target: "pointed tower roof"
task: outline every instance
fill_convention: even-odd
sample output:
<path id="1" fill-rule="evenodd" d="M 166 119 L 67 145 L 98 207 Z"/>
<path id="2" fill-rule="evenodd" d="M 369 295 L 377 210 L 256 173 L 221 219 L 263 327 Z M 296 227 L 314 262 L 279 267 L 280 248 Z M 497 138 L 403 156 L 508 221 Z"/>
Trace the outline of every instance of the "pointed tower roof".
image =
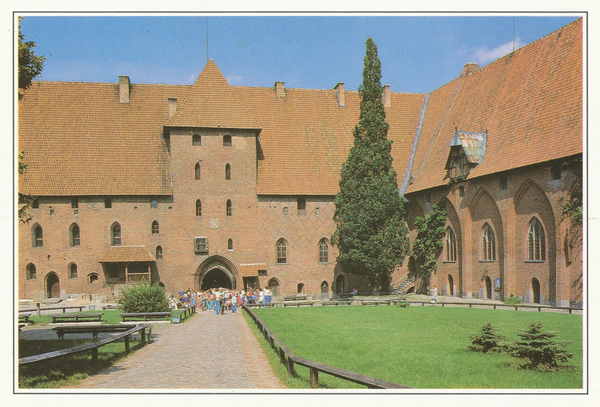
<path id="1" fill-rule="evenodd" d="M 173 127 L 231 128 L 246 129 L 260 129 L 260 127 L 244 107 L 213 60 L 211 58 L 193 85 L 187 98 L 174 115 L 167 121 L 166 126 Z"/>

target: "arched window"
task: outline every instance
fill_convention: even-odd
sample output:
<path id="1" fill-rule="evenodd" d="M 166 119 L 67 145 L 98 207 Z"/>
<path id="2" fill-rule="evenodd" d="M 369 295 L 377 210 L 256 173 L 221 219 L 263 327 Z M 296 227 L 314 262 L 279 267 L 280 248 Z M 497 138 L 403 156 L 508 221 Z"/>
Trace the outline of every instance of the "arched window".
<path id="1" fill-rule="evenodd" d="M 195 164 L 195 178 L 196 180 L 200 180 L 201 178 L 201 171 L 200 164 L 199 162 Z"/>
<path id="2" fill-rule="evenodd" d="M 69 234 L 70 236 L 70 245 L 71 247 L 75 247 L 80 246 L 80 229 L 78 225 L 74 223 L 73 223 L 70 228 Z"/>
<path id="3" fill-rule="evenodd" d="M 97 283 L 99 279 L 99 275 L 96 273 L 92 273 L 88 275 L 88 281 L 90 284 Z"/>
<path id="4" fill-rule="evenodd" d="M 226 216 L 232 216 L 232 204 L 231 200 L 227 200 L 226 205 Z"/>
<path id="5" fill-rule="evenodd" d="M 40 225 L 39 224 L 35 224 L 32 228 L 32 246 L 35 247 L 43 247 L 43 231 Z"/>
<path id="6" fill-rule="evenodd" d="M 481 260 L 486 261 L 495 261 L 496 259 L 495 236 L 493 230 L 490 225 L 486 223 L 483 228 L 482 238 L 481 243 Z"/>
<path id="7" fill-rule="evenodd" d="M 201 144 L 201 135 L 199 134 L 193 134 L 193 143 L 191 143 L 195 146 L 200 146 Z"/>
<path id="8" fill-rule="evenodd" d="M 77 277 L 77 273 L 78 269 L 76 264 L 75 263 L 71 263 L 68 267 L 68 278 L 71 279 L 76 279 Z"/>
<path id="9" fill-rule="evenodd" d="M 231 168 L 230 164 L 226 164 L 225 171 L 225 179 L 227 180 L 231 180 Z"/>
<path id="10" fill-rule="evenodd" d="M 159 224 L 156 220 L 152 222 L 151 231 L 152 234 L 159 234 Z"/>
<path id="11" fill-rule="evenodd" d="M 530 224 L 528 235 L 529 261 L 545 261 L 545 233 L 542 225 L 538 219 L 534 217 L 531 221 Z"/>
<path id="12" fill-rule="evenodd" d="M 326 239 L 322 239 L 319 244 L 319 262 L 322 263 L 326 263 L 329 261 L 328 258 L 328 250 L 329 248 L 328 243 Z"/>
<path id="13" fill-rule="evenodd" d="M 160 245 L 156 247 L 156 259 L 162 259 L 163 257 L 163 250 L 161 246 Z"/>
<path id="14" fill-rule="evenodd" d="M 119 224 L 120 223 L 114 223 L 112 227 L 111 228 L 111 245 L 114 246 L 120 246 L 121 244 L 121 228 Z"/>
<path id="15" fill-rule="evenodd" d="M 198 199 L 196 202 L 196 216 L 202 216 L 202 205 L 200 200 Z"/>
<path id="16" fill-rule="evenodd" d="M 269 281 L 267 286 L 272 292 L 272 296 L 274 297 L 278 295 L 279 291 L 279 283 L 277 279 L 273 278 L 270 280 Z"/>
<path id="17" fill-rule="evenodd" d="M 286 241 L 280 240 L 277 244 L 277 262 L 278 264 L 282 264 L 287 263 L 287 246 L 285 242 Z"/>
<path id="18" fill-rule="evenodd" d="M 223 138 L 223 146 L 231 146 L 232 144 L 232 139 L 231 135 L 224 135 Z"/>
<path id="19" fill-rule="evenodd" d="M 30 263 L 26 266 L 26 279 L 29 280 L 35 280 L 37 276 L 36 275 L 36 268 L 34 264 Z"/>
<path id="20" fill-rule="evenodd" d="M 448 227 L 446 231 L 445 240 L 445 261 L 456 262 L 456 242 L 455 235 L 451 227 Z"/>
<path id="21" fill-rule="evenodd" d="M 233 241 L 230 237 L 228 240 L 227 247 L 228 245 L 228 250 L 231 251 L 233 250 Z"/>

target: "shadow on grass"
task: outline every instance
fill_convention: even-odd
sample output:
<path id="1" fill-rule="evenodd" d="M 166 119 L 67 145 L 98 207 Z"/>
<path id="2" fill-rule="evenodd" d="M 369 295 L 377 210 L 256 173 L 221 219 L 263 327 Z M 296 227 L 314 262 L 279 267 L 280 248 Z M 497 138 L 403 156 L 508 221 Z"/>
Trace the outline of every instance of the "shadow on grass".
<path id="1" fill-rule="evenodd" d="M 128 355 L 125 351 L 125 342 L 117 342 L 98 347 L 98 363 L 93 365 L 91 352 L 84 352 L 79 354 L 65 356 L 19 367 L 19 388 L 23 389 L 30 388 L 57 388 L 74 385 L 80 380 L 96 374 L 103 370 L 110 368 L 113 364 Z M 19 358 L 71 347 L 91 342 L 89 340 L 81 339 L 45 340 L 29 340 L 19 339 Z M 130 341 L 130 353 L 139 349 L 145 345 L 140 341 Z"/>

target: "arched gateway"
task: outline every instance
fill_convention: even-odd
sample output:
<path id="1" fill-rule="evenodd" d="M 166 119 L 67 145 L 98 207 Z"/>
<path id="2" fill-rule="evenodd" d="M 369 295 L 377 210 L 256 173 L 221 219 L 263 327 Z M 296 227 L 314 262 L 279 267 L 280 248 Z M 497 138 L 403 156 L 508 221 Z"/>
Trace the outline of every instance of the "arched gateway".
<path id="1" fill-rule="evenodd" d="M 211 256 L 204 260 L 198 267 L 195 274 L 194 285 L 201 290 L 205 290 L 211 288 L 217 288 L 221 287 L 231 289 L 237 289 L 236 280 L 237 271 L 233 263 L 229 260 L 222 256 L 217 255 Z"/>

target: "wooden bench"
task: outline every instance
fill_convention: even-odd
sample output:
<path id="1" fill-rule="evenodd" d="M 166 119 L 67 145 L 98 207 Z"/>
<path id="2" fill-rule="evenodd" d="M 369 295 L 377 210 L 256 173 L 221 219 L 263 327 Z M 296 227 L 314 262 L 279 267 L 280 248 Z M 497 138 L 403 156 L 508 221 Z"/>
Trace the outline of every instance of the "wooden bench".
<path id="1" fill-rule="evenodd" d="M 124 323 L 127 319 L 134 320 L 144 320 L 144 321 L 160 319 L 168 319 L 171 315 L 171 312 L 152 312 L 130 313 L 119 313 Z"/>
<path id="2" fill-rule="evenodd" d="M 353 302 L 350 300 L 330 300 L 328 301 L 323 301 L 322 304 L 324 306 L 334 306 L 345 305 L 349 305 Z"/>
<path id="3" fill-rule="evenodd" d="M 299 306 L 297 307 L 304 306 L 313 306 L 314 302 L 312 301 L 288 301 L 290 302 L 285 302 L 281 303 L 284 307 L 291 306 Z"/>
<path id="4" fill-rule="evenodd" d="M 31 313 L 20 313 L 19 316 L 19 322 L 21 323 L 25 323 L 29 322 L 29 318 L 31 315 Z"/>
<path id="5" fill-rule="evenodd" d="M 396 302 L 396 300 L 362 300 L 361 304 L 364 305 L 390 305 Z"/>
<path id="6" fill-rule="evenodd" d="M 54 327 L 53 329 L 57 334 L 60 339 L 63 339 L 65 334 L 73 334 L 92 333 L 94 339 L 96 339 L 99 333 L 107 333 L 124 332 L 137 326 L 134 324 L 101 324 L 97 325 L 75 326 L 64 326 Z"/>
<path id="7" fill-rule="evenodd" d="M 102 305 L 101 307 L 103 311 L 110 310 L 118 310 L 120 306 L 113 304 Z"/>
<path id="8" fill-rule="evenodd" d="M 285 296 L 284 301 L 304 301 L 307 299 L 307 295 L 306 295 L 300 294 L 302 295 L 297 295 Z"/>
<path id="9" fill-rule="evenodd" d="M 91 322 L 89 321 L 96 322 L 101 322 L 102 313 L 67 313 L 65 314 L 56 314 L 48 315 L 52 318 L 52 323 L 61 322 Z"/>

